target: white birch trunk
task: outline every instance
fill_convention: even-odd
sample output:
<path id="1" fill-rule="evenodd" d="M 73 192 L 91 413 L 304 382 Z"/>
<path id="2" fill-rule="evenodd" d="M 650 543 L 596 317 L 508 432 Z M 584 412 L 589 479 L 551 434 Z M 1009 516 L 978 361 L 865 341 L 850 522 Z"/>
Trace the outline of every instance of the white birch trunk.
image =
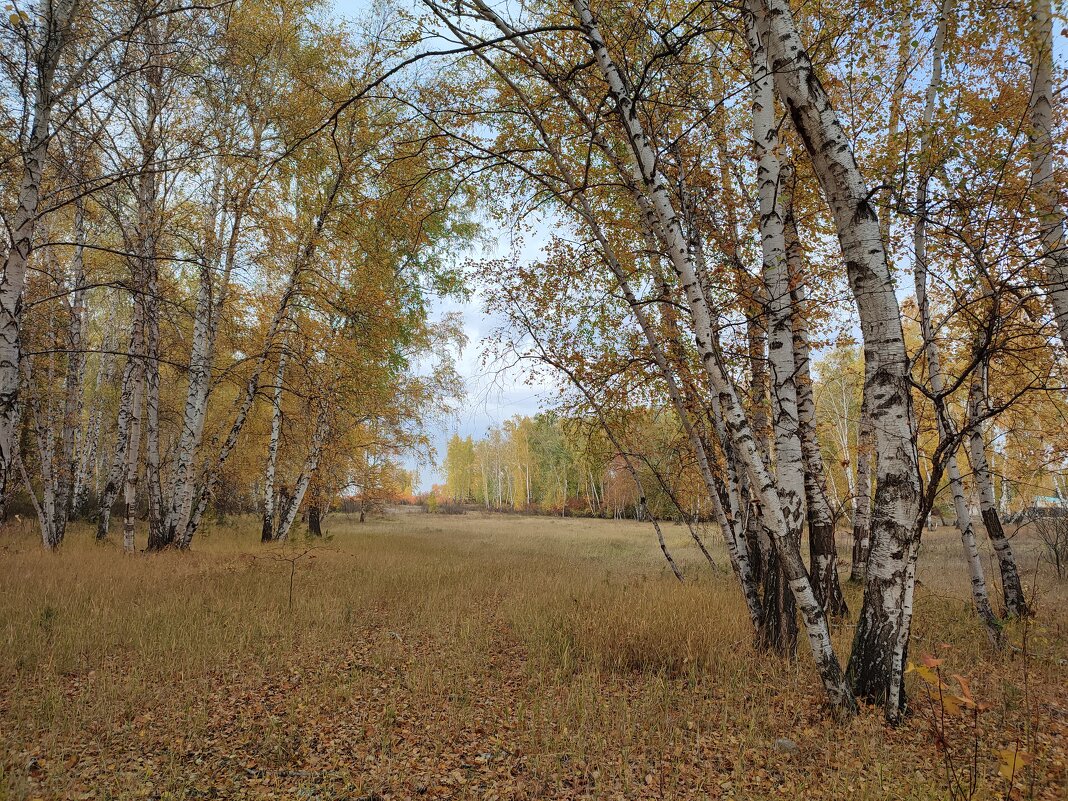
<path id="1" fill-rule="evenodd" d="M 298 248 L 288 280 L 266 334 L 263 350 L 257 358 L 240 399 L 233 422 L 218 455 L 208 468 L 185 525 L 175 539 L 175 544 L 181 549 L 188 548 L 220 479 L 222 469 L 235 447 L 255 401 L 260 380 L 275 340 L 288 313 L 290 304 L 300 291 L 302 278 L 315 256 L 325 225 L 335 210 L 342 188 L 348 177 L 348 166 L 341 165 L 311 230 Z"/>
<path id="2" fill-rule="evenodd" d="M 681 282 L 694 322 L 698 352 L 723 407 L 725 423 L 746 464 L 762 497 L 790 585 L 802 614 L 811 649 L 832 706 L 840 710 L 854 710 L 855 706 L 832 647 L 826 618 L 814 595 L 796 544 L 790 541 L 775 486 L 759 453 L 734 389 L 722 371 L 713 347 L 713 326 L 694 267 L 693 257 L 668 193 L 665 179 L 656 169 L 656 160 L 619 70 L 611 57 L 585 0 L 574 0 L 574 8 L 601 72 L 608 85 L 609 94 L 626 133 L 635 174 L 659 222 L 656 233 L 662 237 L 668 256 Z"/>
<path id="3" fill-rule="evenodd" d="M 775 126 L 774 93 L 768 67 L 766 46 L 757 31 L 751 9 L 744 14 L 749 41 L 752 78 L 753 143 L 757 162 L 758 214 L 762 259 L 762 269 L 767 298 L 768 359 L 771 381 L 772 425 L 775 447 L 775 476 L 782 513 L 786 528 L 783 534 L 800 547 L 804 516 L 805 475 L 799 435 L 792 332 L 790 326 L 790 292 L 787 268 L 783 209 L 781 203 L 783 179 L 790 181 L 790 170 L 783 170 L 777 154 L 778 136 Z M 775 640 L 769 643 L 782 653 L 793 652 L 797 632 L 793 624 L 797 613 L 779 574 L 781 558 L 776 549 L 768 561 L 774 567 L 764 575 L 765 634 L 774 634 Z M 813 586 L 815 597 L 822 603 L 818 589 Z"/>
<path id="4" fill-rule="evenodd" d="M 310 449 L 301 473 L 297 480 L 291 497 L 283 510 L 283 515 L 280 521 L 275 539 L 279 541 L 285 541 L 294 522 L 310 482 L 317 469 L 323 446 L 329 431 L 329 425 L 325 402 L 322 402 L 317 418 Z"/>
<path id="5" fill-rule="evenodd" d="M 921 122 L 916 204 L 913 231 L 914 266 L 914 285 L 931 388 L 934 398 L 937 429 L 940 445 L 956 438 L 956 433 L 945 407 L 945 381 L 941 367 L 940 350 L 932 322 L 927 287 L 926 229 L 929 176 L 935 165 L 929 163 L 934 114 L 943 71 L 943 55 L 948 24 L 955 10 L 955 0 L 943 0 L 932 47 L 932 65 Z M 990 603 L 984 572 L 966 499 L 954 447 L 947 449 L 945 469 L 953 501 L 956 526 L 960 532 L 970 579 L 974 607 L 993 643 L 1000 643 L 1000 629 Z"/>
<path id="6" fill-rule="evenodd" d="M 865 580 L 867 564 L 870 552 L 872 461 L 874 457 L 875 440 L 870 411 L 870 394 L 867 388 L 869 382 L 867 378 L 868 370 L 866 365 L 858 428 L 856 467 L 855 512 L 853 530 L 853 542 L 850 581 L 861 582 Z"/>
<path id="7" fill-rule="evenodd" d="M 228 240 L 225 253 L 220 256 L 218 243 L 222 237 L 217 231 L 216 218 L 225 219 L 225 209 L 219 199 L 220 194 L 226 196 L 225 189 L 213 191 L 213 205 L 204 229 L 209 240 L 200 270 L 193 324 L 189 375 L 181 429 L 173 471 L 164 545 L 172 544 L 189 523 L 195 494 L 195 463 L 203 435 L 211 386 L 211 376 L 220 319 L 229 295 L 231 276 L 243 227 L 245 213 L 251 198 L 251 186 L 246 186 L 234 212 L 228 231 Z M 257 161 L 261 150 L 261 128 L 255 129 L 253 153 Z M 221 277 L 216 281 L 214 272 L 221 256 L 222 262 Z"/>
<path id="8" fill-rule="evenodd" d="M 904 705 L 903 670 L 911 623 L 914 568 L 920 538 L 918 462 L 905 347 L 900 315 L 876 213 L 870 203 L 870 191 L 857 166 L 851 144 L 801 42 L 787 0 L 760 0 L 769 34 L 770 60 L 777 90 L 809 154 L 822 189 L 834 217 L 852 291 L 857 303 L 867 361 L 873 364 L 870 407 L 879 455 L 871 541 L 864 598 L 848 672 L 855 693 L 871 702 L 884 704 L 888 719 L 897 720 Z"/>
<path id="9" fill-rule="evenodd" d="M 22 304 L 28 264 L 34 241 L 34 230 L 39 208 L 42 181 L 46 165 L 50 136 L 51 117 L 55 101 L 53 86 L 56 69 L 69 42 L 71 18 L 77 6 L 77 0 L 49 0 L 42 5 L 40 27 L 44 37 L 31 54 L 33 98 L 28 143 L 22 154 L 22 169 L 15 211 L 12 215 L 0 283 L 0 521 L 5 517 L 8 478 L 17 458 L 18 438 L 17 422 L 20 379 L 20 335 Z"/>
<path id="10" fill-rule="evenodd" d="M 261 529 L 261 542 L 268 542 L 275 539 L 275 484 L 279 446 L 282 424 L 282 401 L 287 351 L 285 338 L 283 338 L 279 355 L 278 367 L 275 374 L 275 382 L 272 399 L 272 419 L 264 483 L 264 510 Z"/>
<path id="11" fill-rule="evenodd" d="M 86 294 L 84 264 L 85 229 L 84 220 L 84 202 L 80 200 L 75 203 L 75 246 L 71 268 L 71 282 L 72 288 L 67 343 L 67 371 L 65 381 L 65 399 L 61 440 L 62 446 L 62 469 L 60 487 L 60 506 L 65 522 L 76 509 L 81 460 L 80 438 L 84 408 L 86 308 L 85 301 Z"/>
<path id="12" fill-rule="evenodd" d="M 129 400 L 130 406 L 127 441 L 124 450 L 124 457 L 122 469 L 123 505 L 123 548 L 125 553 L 133 553 L 135 546 L 135 522 L 139 468 L 139 457 L 144 399 L 145 372 L 143 360 L 140 356 L 132 359 L 135 365 Z M 143 341 L 139 335 L 134 353 L 143 353 Z M 137 330 L 140 335 L 144 330 L 139 326 Z"/>
<path id="13" fill-rule="evenodd" d="M 1015 617 L 1028 616 L 1030 612 L 1012 547 L 1004 530 L 997 507 L 991 473 L 986 457 L 986 447 L 981 420 L 986 410 L 986 394 L 981 373 L 977 372 L 972 378 L 969 393 L 969 418 L 971 425 L 968 437 L 970 459 L 975 483 L 979 494 L 981 515 L 998 562 L 1001 575 L 1006 614 Z"/>
<path id="14" fill-rule="evenodd" d="M 129 349 L 122 376 L 115 436 L 115 447 L 112 464 L 104 487 L 99 499 L 97 539 L 102 540 L 108 537 L 112 506 L 124 484 L 126 472 L 127 452 L 130 440 L 130 431 L 135 413 L 135 402 L 140 405 L 141 360 L 143 336 L 143 308 L 136 297 L 133 304 Z"/>
<path id="15" fill-rule="evenodd" d="M 828 499 L 824 463 L 817 437 L 815 405 L 810 367 L 810 351 L 805 318 L 806 302 L 802 271 L 802 250 L 791 208 L 792 199 L 788 206 L 785 229 L 791 302 L 791 324 L 796 375 L 798 422 L 804 465 L 804 482 L 810 545 L 810 572 L 815 590 L 826 612 L 832 616 L 846 616 L 848 608 L 840 586 L 834 528 L 834 516 Z"/>
<path id="16" fill-rule="evenodd" d="M 1065 215 L 1058 198 L 1059 189 L 1054 176 L 1054 105 L 1056 98 L 1053 82 L 1053 18 L 1050 0 L 1032 0 L 1031 31 L 1032 64 L 1031 69 L 1032 88 L 1029 135 L 1032 149 L 1031 170 L 1041 245 L 1047 271 L 1048 293 L 1054 313 L 1056 326 L 1064 351 L 1068 354 L 1068 244 L 1065 232 Z"/>

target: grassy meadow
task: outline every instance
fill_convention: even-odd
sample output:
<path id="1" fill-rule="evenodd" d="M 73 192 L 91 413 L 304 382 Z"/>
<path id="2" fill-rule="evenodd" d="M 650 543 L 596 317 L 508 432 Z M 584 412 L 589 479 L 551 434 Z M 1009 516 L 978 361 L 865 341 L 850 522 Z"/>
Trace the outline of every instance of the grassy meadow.
<path id="1" fill-rule="evenodd" d="M 822 709 L 820 688 L 804 646 L 794 664 L 754 651 L 745 609 L 715 529 L 705 533 L 719 569 L 709 568 L 681 526 L 664 527 L 687 581 L 680 585 L 667 569 L 650 526 L 629 522 L 470 514 L 449 516 L 399 512 L 364 524 L 336 515 L 325 520 L 326 538 L 266 548 L 258 543 L 258 520 L 215 522 L 189 552 L 124 557 L 116 545 L 95 545 L 88 528 L 74 528 L 59 554 L 44 553 L 29 522 L 0 531 L 0 799 L 628 799 L 632 798 L 951 799 L 944 764 L 977 764 L 976 798 L 1065 798 L 1068 739 L 1068 585 L 1056 581 L 1026 531 L 1014 539 L 1038 611 L 1033 623 L 1008 628 L 1009 648 L 995 653 L 971 612 L 959 541 L 949 528 L 925 535 L 911 657 L 935 654 L 944 673 L 964 676 L 984 709 L 975 728 L 966 716 L 945 721 L 945 748 L 936 744 L 923 684 L 909 677 L 915 712 L 899 729 L 887 729 L 876 709 L 841 727 Z M 1018 747 L 1028 755 L 1010 781 L 999 773 L 1001 750 Z M 853 627 L 848 621 L 835 629 L 839 654 L 845 660 Z M 849 586 L 850 607 L 859 608 L 859 588 Z"/>

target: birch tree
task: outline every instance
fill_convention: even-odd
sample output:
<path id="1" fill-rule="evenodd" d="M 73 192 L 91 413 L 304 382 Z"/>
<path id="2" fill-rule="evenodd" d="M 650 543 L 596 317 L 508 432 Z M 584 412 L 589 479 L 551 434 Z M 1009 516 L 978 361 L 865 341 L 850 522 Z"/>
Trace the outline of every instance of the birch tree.
<path id="1" fill-rule="evenodd" d="M 976 611 L 994 642 L 1000 642 L 1000 630 L 991 606 L 981 559 L 956 457 L 956 431 L 945 407 L 946 382 L 942 372 L 941 355 L 928 297 L 927 241 L 928 197 L 930 176 L 937 166 L 933 162 L 930 141 L 935 132 L 933 127 L 935 108 L 942 79 L 944 51 L 947 32 L 955 10 L 955 0 L 944 0 L 940 7 L 932 48 L 931 75 L 921 119 L 921 135 L 918 158 L 920 163 L 917 181 L 915 219 L 913 227 L 914 285 L 929 379 L 934 402 L 939 445 L 947 447 L 945 470 L 953 502 L 956 525 L 960 533 L 970 577 L 973 602 Z"/>
<path id="2" fill-rule="evenodd" d="M 1068 353 L 1068 244 L 1065 239 L 1065 215 L 1061 204 L 1054 168 L 1054 105 L 1056 101 L 1053 80 L 1053 18 L 1050 0 L 1032 0 L 1030 41 L 1032 86 L 1030 107 L 1031 177 L 1038 217 L 1040 242 L 1045 262 L 1048 286 L 1047 290 L 1062 347 Z"/>
<path id="3" fill-rule="evenodd" d="M 920 532 L 917 517 L 919 503 L 918 462 L 908 381 L 908 364 L 898 305 L 868 187 L 859 169 L 851 146 L 797 32 L 789 5 L 779 0 L 762 0 L 763 20 L 769 32 L 770 63 L 777 90 L 805 146 L 836 223 L 851 288 L 856 299 L 864 339 L 865 359 L 873 364 L 870 411 L 879 455 L 865 593 L 848 671 L 855 693 L 870 702 L 884 704 L 889 718 L 896 719 L 904 705 L 903 670 L 913 608 L 913 596 Z"/>
<path id="4" fill-rule="evenodd" d="M 79 7 L 79 0 L 44 0 L 33 15 L 20 11 L 10 17 L 16 40 L 24 50 L 26 69 L 28 134 L 20 146 L 21 175 L 16 208 L 10 219 L 5 215 L 6 240 L 2 275 L 0 279 L 0 505 L 6 497 L 8 477 L 15 462 L 18 445 L 17 418 L 18 393 L 20 382 L 20 328 L 27 267 L 34 244 L 34 238 L 50 141 L 53 135 L 52 118 L 55 107 L 65 88 L 56 86 L 57 71 L 72 41 L 72 24 Z M 4 509 L 0 507 L 0 519 L 4 518 Z"/>

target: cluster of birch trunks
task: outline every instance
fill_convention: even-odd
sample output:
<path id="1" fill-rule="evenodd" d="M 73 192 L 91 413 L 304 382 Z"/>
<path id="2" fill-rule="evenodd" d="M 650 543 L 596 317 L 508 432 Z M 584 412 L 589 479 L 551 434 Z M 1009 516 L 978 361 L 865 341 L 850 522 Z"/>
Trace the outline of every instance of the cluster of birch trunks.
<path id="1" fill-rule="evenodd" d="M 17 190 L 4 195 L 8 235 L 0 295 L 0 503 L 22 492 L 32 504 L 46 548 L 57 549 L 72 518 L 90 519 L 104 541 L 120 509 L 123 550 L 134 551 L 139 519 L 147 519 L 147 549 L 188 548 L 211 506 L 263 509 L 263 540 L 284 540 L 303 509 L 313 529 L 334 495 L 357 484 L 368 496 L 396 465 L 391 454 L 409 440 L 423 413 L 453 391 L 446 382 L 415 375 L 408 365 L 451 338 L 448 328 L 429 321 L 422 283 L 446 275 L 432 265 L 441 242 L 451 237 L 454 214 L 447 201 L 458 191 L 435 175 L 414 132 L 398 123 L 398 104 L 381 96 L 354 103 L 354 86 L 372 84 L 395 54 L 387 48 L 367 52 L 367 34 L 320 18 L 317 3 L 44 0 L 10 15 L 3 30 L 11 119 L 23 122 L 7 132 L 5 165 L 17 174 Z"/>
<path id="2" fill-rule="evenodd" d="M 102 352 L 121 352 L 95 378 L 121 387 L 109 461 L 96 505 L 101 535 L 121 495 L 127 544 L 132 543 L 140 477 L 145 477 L 151 549 L 190 545 L 269 374 L 274 376 L 264 500 L 264 540 L 286 536 L 340 417 L 328 391 L 309 410 L 304 465 L 279 503 L 276 477 L 288 338 L 301 328 L 309 281 L 324 293 L 324 250 L 356 211 L 351 188 L 373 172 L 359 143 L 380 114 L 434 164 L 424 174 L 445 178 L 435 201 L 444 207 L 473 190 L 493 212 L 515 218 L 547 208 L 560 226 L 552 254 L 522 269 L 510 258 L 485 271 L 495 309 L 519 329 L 530 354 L 571 382 L 625 459 L 597 373 L 613 366 L 575 354 L 612 340 L 626 365 L 645 369 L 658 400 L 673 411 L 704 483 L 759 644 L 789 654 L 803 634 L 832 707 L 847 715 L 862 701 L 883 705 L 890 720 L 900 716 L 921 532 L 940 491 L 950 494 L 979 622 L 999 645 L 1002 618 L 1030 613 L 1013 550 L 999 518 L 983 429 L 1007 409 L 1062 383 L 1068 338 L 1068 254 L 1056 153 L 1066 124 L 1057 100 L 1053 17 L 1048 0 L 1013 9 L 943 0 L 793 10 L 788 0 L 706 3 L 552 2 L 532 8 L 472 0 L 418 2 L 418 24 L 397 49 L 369 59 L 342 99 L 328 95 L 289 139 L 276 134 L 295 122 L 270 102 L 291 73 L 280 70 L 251 94 L 244 81 L 263 64 L 208 64 L 180 49 L 191 28 L 210 40 L 242 1 L 197 8 L 169 0 L 95 4 L 85 0 L 42 0 L 34 10 L 13 12 L 3 34 L 21 48 L 23 120 L 0 293 L 0 477 L 30 485 L 47 546 L 59 545 L 67 519 L 84 505 L 104 409 L 85 410 L 86 206 L 115 184 L 125 187 L 115 243 L 130 266 L 128 332 L 106 331 Z M 863 345 L 865 375 L 857 454 L 852 577 L 865 585 L 846 666 L 832 646 L 829 617 L 846 615 L 809 372 L 822 312 L 810 298 L 840 278 Z M 232 415 L 207 448 L 203 438 L 221 328 L 249 241 L 270 238 L 263 228 L 248 229 L 280 192 L 299 194 L 307 175 L 277 172 L 300 145 L 326 143 L 301 169 L 317 170 L 258 340 L 234 393 Z M 158 257 L 163 197 L 192 179 L 205 185 L 187 254 L 195 287 L 179 432 L 162 468 L 160 437 L 161 316 L 165 311 Z M 62 197 L 71 228 L 67 331 L 54 333 L 69 356 L 57 414 L 20 399 L 48 360 L 22 349 L 27 271 L 49 272 L 55 199 Z M 61 136 L 80 112 L 134 75 L 106 113 L 124 118 L 121 178 L 84 174 L 99 158 L 87 146 L 115 130 L 111 117 L 81 119 L 80 136 Z M 192 154 L 174 139 L 177 81 L 203 68 L 195 94 L 211 145 Z M 1005 608 L 994 610 L 968 504 L 966 480 L 974 487 L 997 563 Z M 361 319 L 342 300 L 315 319 L 338 336 Z M 909 344 L 899 293 L 908 276 L 920 342 Z M 921 457 L 917 405 L 933 413 L 936 446 Z M 39 452 L 32 478 L 19 449 L 29 439 Z M 990 375 L 1025 374 L 1025 378 L 992 392 Z M 105 10 L 117 15 L 94 36 L 84 35 Z M 329 388 L 341 379 L 333 365 L 316 375 Z M 573 324 L 602 314 L 615 325 Z M 964 95 L 969 83 L 997 97 Z M 294 106 L 310 94 L 297 88 L 288 96 Z M 266 41 L 264 61 L 281 58 Z M 625 309 L 625 324 L 603 310 Z M 800 551 L 806 528 L 811 558 Z"/>
<path id="3" fill-rule="evenodd" d="M 940 491 L 951 495 L 979 623 L 999 646 L 1002 620 L 993 608 L 960 465 L 965 453 L 997 563 L 1006 617 L 1029 614 L 1024 588 L 996 503 L 983 426 L 1031 390 L 1055 388 L 1064 357 L 1068 264 L 1053 161 L 1058 123 L 1054 105 L 1051 15 L 1046 2 L 1002 17 L 1028 70 L 1015 88 L 1026 101 L 1006 110 L 1002 125 L 1028 131 L 1025 143 L 1004 154 L 1003 170 L 1027 157 L 1010 229 L 998 231 L 1014 254 L 998 264 L 977 238 L 969 242 L 975 256 L 932 301 L 931 264 L 947 255 L 945 208 L 978 187 L 948 170 L 956 155 L 938 142 L 946 59 L 960 54 L 959 31 L 978 14 L 953 2 L 902 4 L 839 25 L 865 44 L 897 58 L 894 83 L 860 99 L 878 103 L 888 131 L 857 130 L 855 108 L 846 129 L 838 105 L 858 102 L 831 47 L 816 67 L 805 44 L 821 21 L 781 0 L 748 0 L 740 7 L 690 3 L 639 6 L 581 1 L 537 11 L 470 2 L 429 4 L 453 43 L 469 50 L 491 99 L 462 107 L 467 116 L 508 114 L 488 138 L 439 113 L 440 125 L 482 158 L 498 160 L 514 182 L 525 182 L 529 208 L 550 204 L 567 229 L 536 269 L 496 268 L 495 307 L 524 335 L 525 350 L 509 340 L 508 347 L 559 371 L 612 441 L 623 373 L 638 368 L 672 410 L 706 485 L 759 644 L 789 654 L 803 632 L 832 707 L 848 715 L 861 700 L 882 705 L 892 721 L 906 705 L 903 685 L 921 533 Z M 843 273 L 864 347 L 865 377 L 859 439 L 851 577 L 865 583 L 851 655 L 844 669 L 832 646 L 828 618 L 848 614 L 840 585 L 832 513 L 816 428 L 810 361 L 815 311 L 805 290 L 826 280 L 826 269 Z M 1012 359 L 1008 330 L 1020 316 L 1050 372 L 990 398 L 990 366 Z M 909 347 L 897 287 L 910 264 L 921 344 Z M 860 169 L 874 142 L 893 151 L 886 187 Z M 916 397 L 934 410 L 935 451 L 920 458 Z M 952 346 L 953 370 L 941 350 L 963 331 L 967 347 Z M 900 27 L 880 42 L 887 16 Z M 800 549 L 806 527 L 811 555 L 807 564 Z M 921 88 L 919 110 L 903 96 Z M 955 79 L 975 81 L 975 73 L 959 67 Z M 645 497 L 636 466 L 630 465 L 640 496 Z"/>

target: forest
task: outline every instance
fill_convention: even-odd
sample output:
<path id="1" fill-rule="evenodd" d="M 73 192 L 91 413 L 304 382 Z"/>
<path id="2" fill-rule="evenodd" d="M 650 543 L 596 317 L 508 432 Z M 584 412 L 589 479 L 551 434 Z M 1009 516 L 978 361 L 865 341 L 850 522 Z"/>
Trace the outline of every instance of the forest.
<path id="1" fill-rule="evenodd" d="M 1068 588 L 1068 19 L 1052 0 L 828 0 L 490 2 L 486 0 L 18 0 L 0 17 L 0 207 L 4 222 L 0 319 L 0 730 L 0 799 L 52 797 L 594 798 L 651 797 L 1059 798 L 1068 785 Z M 452 420 L 473 402 L 463 352 L 478 352 L 481 375 L 512 373 L 540 391 L 538 414 L 498 414 L 487 431 L 461 436 Z M 839 771 L 841 785 L 811 785 L 815 768 Z M 437 461 L 442 482 L 425 491 L 419 476 Z"/>

